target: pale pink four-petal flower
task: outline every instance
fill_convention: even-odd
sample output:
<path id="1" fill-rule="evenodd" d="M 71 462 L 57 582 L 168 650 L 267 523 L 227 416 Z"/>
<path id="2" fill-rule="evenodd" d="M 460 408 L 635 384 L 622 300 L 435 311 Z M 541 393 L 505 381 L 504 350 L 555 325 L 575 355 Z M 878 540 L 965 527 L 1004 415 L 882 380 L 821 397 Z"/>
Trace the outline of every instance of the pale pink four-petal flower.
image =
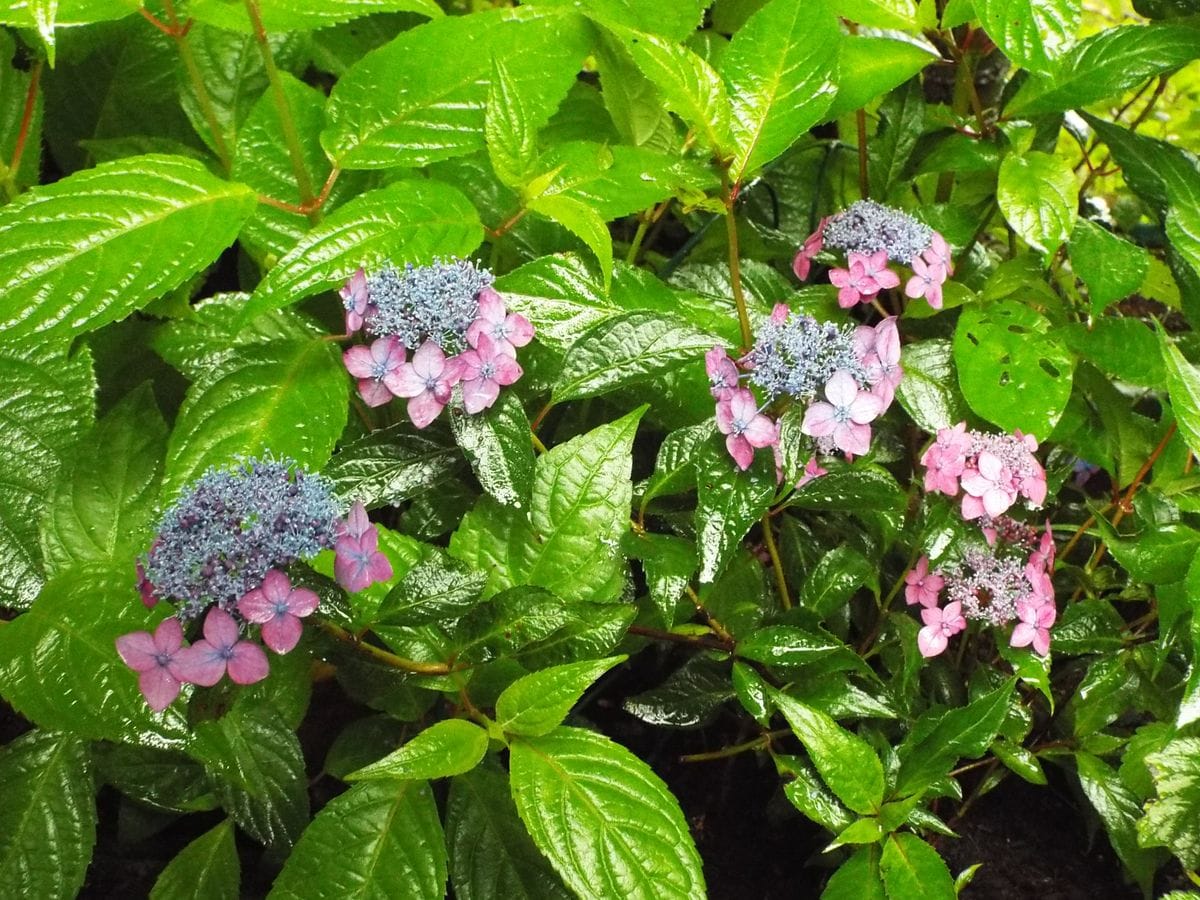
<path id="1" fill-rule="evenodd" d="M 942 608 L 934 606 L 923 607 L 921 611 L 922 620 L 925 624 L 918 632 L 917 641 L 920 654 L 927 658 L 938 655 L 946 649 L 949 639 L 966 628 L 966 620 L 962 613 L 962 603 L 955 601 Z"/>
<path id="2" fill-rule="evenodd" d="M 830 378 L 825 387 L 825 394 L 828 402 L 816 402 L 809 406 L 805 413 L 801 428 L 802 432 L 814 437 L 829 437 L 837 448 L 849 454 L 861 455 L 869 450 L 871 431 L 869 423 L 879 415 L 883 407 L 881 399 L 867 391 L 862 391 L 853 376 L 847 371 L 839 370 Z"/>
<path id="3" fill-rule="evenodd" d="M 518 313 L 508 313 L 500 295 L 490 288 L 485 288 L 480 294 L 478 300 L 478 315 L 468 328 L 466 335 L 470 347 L 478 347 L 478 337 L 485 335 L 495 342 L 497 350 L 515 358 L 517 347 L 525 346 L 532 340 L 534 329 L 528 320 Z"/>
<path id="4" fill-rule="evenodd" d="M 1050 628 L 1056 620 L 1057 612 L 1053 599 L 1040 595 L 1035 597 L 1019 600 L 1016 605 L 1019 622 L 1014 628 L 1009 644 L 1014 647 L 1032 646 L 1034 651 L 1042 656 L 1048 655 L 1050 644 Z"/>
<path id="5" fill-rule="evenodd" d="M 716 407 L 716 420 L 719 431 L 726 436 L 727 451 L 741 470 L 748 469 L 753 459 L 755 449 L 771 446 L 778 441 L 777 425 L 759 412 L 752 393 L 745 389 L 737 389 L 729 392 L 718 400 Z"/>
<path id="6" fill-rule="evenodd" d="M 446 358 L 442 348 L 432 341 L 426 340 L 414 354 L 413 358 L 385 380 L 387 387 L 395 396 L 408 398 L 407 410 L 412 423 L 418 428 L 427 427 L 438 415 L 451 398 L 452 388 L 459 380 L 460 370 L 458 357 Z"/>
<path id="7" fill-rule="evenodd" d="M 730 391 L 738 389 L 739 377 L 736 365 L 728 356 L 726 350 L 718 345 L 705 353 L 705 367 L 709 380 L 710 392 L 715 399 L 719 399 Z"/>
<path id="8" fill-rule="evenodd" d="M 296 647 L 302 632 L 302 618 L 309 616 L 319 606 L 319 596 L 307 588 L 294 588 L 286 574 L 277 570 L 272 570 L 267 573 L 261 586 L 244 594 L 238 602 L 238 610 L 247 621 L 260 625 L 263 642 L 276 653 L 286 654 Z"/>
<path id="9" fill-rule="evenodd" d="M 347 349 L 343 355 L 344 364 L 347 370 L 358 379 L 357 388 L 360 396 L 369 407 L 378 407 L 390 401 L 394 395 L 387 385 L 406 364 L 406 352 L 404 347 L 394 335 L 375 340 L 370 346 L 357 345 Z"/>
<path id="10" fill-rule="evenodd" d="M 910 605 L 919 604 L 924 607 L 932 607 L 937 605 L 940 593 L 944 586 L 944 578 L 937 572 L 930 573 L 928 568 L 929 562 L 928 558 L 923 555 L 912 569 L 905 575 L 905 592 L 906 602 Z"/>
<path id="11" fill-rule="evenodd" d="M 1017 500 L 1017 491 L 1013 486 L 1013 473 L 994 453 L 985 450 L 979 453 L 975 465 L 966 468 L 960 477 L 960 483 L 964 492 L 962 500 L 962 515 L 967 520 L 978 518 L 984 514 L 994 519 L 1003 514 Z"/>
<path id="12" fill-rule="evenodd" d="M 188 681 L 183 663 L 183 637 L 182 626 L 177 618 L 171 617 L 160 621 L 153 635 L 144 630 L 120 636 L 116 640 L 116 649 L 125 663 L 138 674 L 139 688 L 151 709 L 158 712 L 164 709 L 178 696 L 183 682 Z"/>
<path id="13" fill-rule="evenodd" d="M 887 250 L 881 250 L 869 255 L 855 252 L 848 253 L 848 269 L 834 269 L 830 271 L 830 282 L 839 288 L 838 303 L 841 308 L 849 308 L 860 302 L 872 300 L 881 290 L 897 287 L 900 282 L 899 276 L 887 267 L 888 259 Z"/>
<path id="14" fill-rule="evenodd" d="M 502 349 L 500 343 L 495 341 L 486 333 L 479 333 L 475 347 L 465 351 L 457 357 L 458 376 L 462 387 L 462 398 L 467 413 L 474 414 L 492 406 L 498 397 L 500 389 L 517 381 L 523 372 L 514 355 L 510 355 Z"/>
<path id="15" fill-rule="evenodd" d="M 794 258 L 792 266 L 794 273 L 799 280 L 803 281 L 807 279 L 811 268 L 812 260 L 823 250 L 823 236 L 828 217 L 821 219 L 815 232 L 808 237 Z"/>
<path id="16" fill-rule="evenodd" d="M 238 624 L 230 614 L 215 606 L 207 613 L 203 627 L 203 637 L 181 652 L 178 666 L 182 680 L 203 686 L 214 686 L 227 672 L 231 680 L 242 685 L 255 683 L 265 678 L 269 670 L 268 660 L 261 647 L 247 640 L 241 639 Z"/>
<path id="17" fill-rule="evenodd" d="M 362 328 L 370 306 L 370 300 L 367 282 L 364 270 L 360 267 L 339 291 L 339 295 L 343 301 L 345 313 L 345 325 L 347 334 L 352 334 Z"/>

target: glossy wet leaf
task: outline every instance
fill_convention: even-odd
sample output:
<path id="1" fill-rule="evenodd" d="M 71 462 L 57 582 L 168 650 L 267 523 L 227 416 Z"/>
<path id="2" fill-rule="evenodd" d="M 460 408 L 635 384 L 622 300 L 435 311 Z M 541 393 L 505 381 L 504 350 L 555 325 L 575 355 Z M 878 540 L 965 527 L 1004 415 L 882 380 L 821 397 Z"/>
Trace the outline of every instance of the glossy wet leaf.
<path id="1" fill-rule="evenodd" d="M 150 900 L 236 900 L 240 895 L 240 864 L 235 845 L 233 823 L 227 819 L 187 844 L 167 865 L 159 875 L 150 893 Z"/>
<path id="2" fill-rule="evenodd" d="M 985 306 L 967 308 L 960 317 L 953 340 L 953 356 L 963 394 L 972 411 L 1005 430 L 1019 429 L 1044 441 L 1062 414 L 1071 393 L 1074 359 L 1059 340 L 1048 319 L 1022 303 L 1004 301 Z"/>
<path id="3" fill-rule="evenodd" d="M 708 724 L 734 695 L 725 666 L 699 657 L 694 657 L 672 673 L 661 684 L 626 699 L 622 705 L 624 710 L 647 724 L 672 728 L 694 728 Z"/>
<path id="4" fill-rule="evenodd" d="M 1105 521 L 1098 520 L 1098 526 L 1114 558 L 1137 580 L 1154 584 L 1170 584 L 1183 579 L 1200 543 L 1200 531 L 1182 524 L 1171 524 L 1152 527 L 1135 536 L 1124 538 L 1117 535 Z"/>
<path id="5" fill-rule="evenodd" d="M 988 34 L 1015 64 L 1036 71 L 1052 70 L 1054 62 L 1072 47 L 1080 24 L 1082 3 L 1078 0 L 975 0 L 975 9 Z"/>
<path id="6" fill-rule="evenodd" d="M 821 895 L 822 900 L 888 900 L 879 866 L 878 850 L 871 845 L 859 849 L 834 872 Z"/>
<path id="7" fill-rule="evenodd" d="M 96 838 L 97 814 L 93 795 L 95 790 L 86 741 L 75 735 L 34 729 L 0 749 L 0 783 L 4 784 L 5 801 L 0 807 L 0 874 L 9 891 L 39 897 L 74 897 L 82 888 Z"/>
<path id="8" fill-rule="evenodd" d="M 265 29 L 270 32 L 317 30 L 373 14 L 397 11 L 412 12 L 435 18 L 443 14 L 435 0 L 260 0 L 260 12 Z M 243 6 L 218 0 L 192 0 L 187 11 L 198 20 L 226 29 L 247 32 L 251 31 L 251 22 Z"/>
<path id="9" fill-rule="evenodd" d="M 414 737 L 395 751 L 374 763 L 349 774 L 345 780 L 352 781 L 388 779 L 404 779 L 418 781 L 455 775 L 471 770 L 481 761 L 488 746 L 488 734 L 478 725 L 463 719 L 446 719 L 435 723 Z"/>
<path id="10" fill-rule="evenodd" d="M 164 495 L 168 497 L 199 476 L 210 466 L 227 467 L 236 455 L 257 455 L 268 449 L 277 455 L 290 457 L 311 470 L 323 467 L 345 426 L 348 402 L 348 379 L 336 347 L 326 340 L 286 341 L 239 351 L 191 384 L 168 442 Z"/>
<path id="11" fill-rule="evenodd" d="M 844 643 L 829 635 L 806 631 L 798 627 L 785 625 L 773 625 L 752 632 L 737 643 L 737 656 L 766 664 L 786 666 L 807 664 L 845 649 Z"/>
<path id="12" fill-rule="evenodd" d="M 890 835 L 884 842 L 880 866 L 885 888 L 889 897 L 912 897 L 919 896 L 933 900 L 953 900 L 957 896 L 953 880 L 945 863 L 937 852 L 930 845 L 913 834 L 898 832 Z"/>
<path id="13" fill-rule="evenodd" d="M 642 508 L 655 498 L 683 492 L 696 487 L 696 472 L 694 456 L 700 446 L 708 441 L 715 430 L 709 422 L 686 427 L 669 433 L 659 447 L 654 471 L 642 488 Z"/>
<path id="14" fill-rule="evenodd" d="M 695 546 L 691 541 L 671 535 L 646 534 L 631 536 L 628 546 L 630 555 L 641 561 L 650 597 L 664 625 L 670 627 L 675 624 L 676 607 L 690 583 L 698 564 Z"/>
<path id="15" fill-rule="evenodd" d="M 524 736 L 537 737 L 548 733 L 559 725 L 587 689 L 609 669 L 625 660 L 625 655 L 607 659 L 586 661 L 547 668 L 520 678 L 502 692 L 496 703 L 495 720 L 498 727 L 505 732 Z"/>
<path id="16" fill-rule="evenodd" d="M 475 605 L 486 581 L 485 573 L 472 570 L 438 553 L 429 555 L 412 567 L 388 593 L 378 610 L 378 621 L 383 624 L 396 625 L 417 625 L 460 617 Z"/>
<path id="17" fill-rule="evenodd" d="M 1136 825 L 1141 846 L 1166 846 L 1187 867 L 1193 869 L 1200 868 L 1200 834 L 1194 825 L 1200 816 L 1200 738 L 1181 737 L 1174 740 L 1161 750 L 1147 756 L 1146 760 L 1158 794 L 1145 808 L 1145 815 Z"/>
<path id="18" fill-rule="evenodd" d="M 843 35 L 839 42 L 838 72 L 853 73 L 852 77 L 840 77 L 836 96 L 822 119 L 832 120 L 866 106 L 873 100 L 904 83 L 937 59 L 930 48 L 909 41 L 874 35 Z"/>
<path id="19" fill-rule="evenodd" d="M 103 739 L 162 747 L 181 747 L 187 740 L 187 727 L 181 703 L 173 705 L 159 715 L 150 711 L 137 687 L 137 674 L 127 668 L 116 652 L 115 641 L 118 636 L 140 630 L 152 631 L 163 616 L 163 610 L 147 611 L 137 596 L 132 560 L 116 568 L 93 566 L 72 568 L 49 582 L 28 611 L 0 629 L 0 694 L 17 712 L 44 729 L 63 731 L 94 740 Z"/>
<path id="20" fill-rule="evenodd" d="M 445 823 L 451 882 L 457 897 L 463 900 L 490 900 L 495 897 L 516 900 L 567 900 L 571 896 L 545 857 L 536 848 L 518 815 L 510 793 L 507 774 L 499 767 L 484 765 L 451 780 Z"/>
<path id="21" fill-rule="evenodd" d="M 770 696 L 794 733 L 800 740 L 824 782 L 840 801 L 852 810 L 861 814 L 870 814 L 877 810 L 883 799 L 885 789 L 883 768 L 873 749 L 863 740 L 840 726 L 828 715 L 776 690 Z"/>
<path id="22" fill-rule="evenodd" d="M 605 293 L 610 290 L 613 266 L 612 240 L 604 218 L 586 202 L 567 195 L 536 196 L 529 201 L 528 208 L 559 224 L 582 241 L 594 255 L 601 272 Z"/>
<path id="23" fill-rule="evenodd" d="M 1087 286 L 1094 313 L 1101 313 L 1110 303 L 1127 297 L 1141 286 L 1149 269 L 1149 256 L 1145 250 L 1082 218 L 1076 224 L 1070 243 L 1070 253 L 1074 270 Z"/>
<path id="24" fill-rule="evenodd" d="M 700 568 L 699 580 L 703 583 L 710 583 L 716 580 L 747 533 L 769 508 L 776 486 L 769 450 L 757 450 L 755 463 L 747 471 L 741 471 L 727 454 L 722 442 L 711 439 L 698 448 L 696 459 L 697 501 L 695 520 Z"/>
<path id="25" fill-rule="evenodd" d="M 197 161 L 176 156 L 150 155 L 126 158 L 78 172 L 52 184 L 34 188 L 0 210 L 0 329 L 6 340 L 37 334 L 77 334 L 118 320 L 173 289 L 212 263 L 234 240 L 243 222 L 254 210 L 255 196 L 247 186 L 218 179 Z"/>
<path id="26" fill-rule="evenodd" d="M 1166 385 L 1179 429 L 1187 444 L 1195 452 L 1200 452 L 1200 369 L 1185 358 L 1160 330 L 1160 350 L 1166 372 Z"/>
<path id="27" fill-rule="evenodd" d="M 397 504 L 421 495 L 454 476 L 457 469 L 458 455 L 453 446 L 440 443 L 426 436 L 413 434 L 410 426 L 399 424 L 376 430 L 356 440 L 344 443 L 326 464 L 323 473 L 333 481 L 337 494 L 348 501 L 359 500 L 369 509 L 389 504 Z"/>
<path id="28" fill-rule="evenodd" d="M 956 382 L 951 342 L 943 339 L 931 339 L 905 347 L 902 363 L 904 374 L 895 394 L 905 410 L 922 429 L 932 434 L 942 428 L 951 426 L 964 419 L 966 410 L 962 396 L 955 388 Z"/>
<path id="29" fill-rule="evenodd" d="M 71 355 L 65 345 L 35 346 L 22 343 L 0 346 L 0 421 L 4 422 L 0 447 L 0 468 L 5 474 L 0 481 L 0 596 L 5 604 L 24 609 L 35 599 L 44 581 L 38 527 L 48 495 L 53 491 L 58 470 L 70 456 L 81 429 L 90 427 L 94 418 L 96 382 L 91 353 L 85 348 Z"/>
<path id="30" fill-rule="evenodd" d="M 1103 823 L 1110 842 L 1127 870 L 1133 874 L 1145 893 L 1150 891 L 1155 871 L 1162 862 L 1160 853 L 1138 846 L 1138 824 L 1143 814 L 1140 798 L 1121 779 L 1118 773 L 1096 756 L 1082 752 L 1075 752 L 1076 768 L 1082 790 Z"/>
<path id="31" fill-rule="evenodd" d="M 541 737 L 514 739 L 510 749 L 510 774 L 513 799 L 531 837 L 569 887 L 582 898 L 622 897 L 655 900 L 694 898 L 705 893 L 700 861 L 679 804 L 649 767 L 628 750 L 601 735 L 581 729 L 561 727 Z"/>
<path id="32" fill-rule="evenodd" d="M 1076 222 L 1079 186 L 1071 167 L 1062 158 L 1037 151 L 1030 151 L 1022 155 L 1009 155 L 1001 162 L 996 197 L 998 205 L 1013 230 L 1031 246 L 1047 255 L 1053 253 L 1061 244 L 1069 239 Z"/>
<path id="33" fill-rule="evenodd" d="M 860 587 L 877 582 L 878 574 L 873 565 L 863 554 L 849 546 L 839 546 L 825 553 L 802 582 L 796 605 L 812 612 L 822 621 L 832 615 L 851 598 Z"/>
<path id="34" fill-rule="evenodd" d="M 284 866 L 268 896 L 274 900 L 327 896 L 354 900 L 386 896 L 407 900 L 436 900 L 445 894 L 447 874 L 445 841 L 434 797 L 427 782 L 390 779 L 360 783 L 331 801 L 309 824 Z"/>
<path id="35" fill-rule="evenodd" d="M 506 505 L 521 508 L 529 504 L 534 478 L 534 455 L 529 422 L 518 398 L 505 391 L 493 407 L 478 415 L 468 415 L 456 409 L 451 409 L 451 422 L 456 440 L 484 489 L 497 500 Z"/>
<path id="36" fill-rule="evenodd" d="M 88 561 L 124 563 L 145 549 L 156 508 L 168 432 L 148 384 L 144 384 L 121 402 L 85 434 L 58 475 L 41 524 L 41 543 L 47 574 L 52 577 L 75 563 Z"/>

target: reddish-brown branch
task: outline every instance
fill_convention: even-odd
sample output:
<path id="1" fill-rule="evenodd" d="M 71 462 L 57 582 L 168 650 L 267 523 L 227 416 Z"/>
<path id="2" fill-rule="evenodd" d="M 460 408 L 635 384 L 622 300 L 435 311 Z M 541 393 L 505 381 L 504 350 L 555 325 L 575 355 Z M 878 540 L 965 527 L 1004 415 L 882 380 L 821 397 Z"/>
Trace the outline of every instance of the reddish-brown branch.
<path id="1" fill-rule="evenodd" d="M 10 178 L 16 179 L 33 120 L 43 63 L 39 58 L 34 64 L 30 73 L 30 82 L 27 91 L 21 120 L 14 148 L 14 152 L 9 165 Z"/>
<path id="2" fill-rule="evenodd" d="M 321 208 L 328 199 L 332 188 L 340 174 L 341 169 L 334 167 L 331 171 L 319 194 L 308 202 L 299 204 L 292 204 L 261 194 L 257 197 L 259 202 L 290 213 L 307 216 Z"/>
<path id="3" fill-rule="evenodd" d="M 509 231 L 527 214 L 527 209 L 520 209 L 497 227 L 487 229 L 488 237 L 494 240 L 504 236 Z"/>

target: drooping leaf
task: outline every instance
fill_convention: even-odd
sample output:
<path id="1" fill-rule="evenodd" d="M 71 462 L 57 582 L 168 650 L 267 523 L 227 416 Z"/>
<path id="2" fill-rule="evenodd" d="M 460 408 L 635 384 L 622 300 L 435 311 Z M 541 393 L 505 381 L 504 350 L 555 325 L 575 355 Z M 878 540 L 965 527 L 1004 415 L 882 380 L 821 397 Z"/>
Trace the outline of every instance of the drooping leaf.
<path id="1" fill-rule="evenodd" d="M 0 381 L 5 387 L 0 393 L 0 469 L 5 473 L 0 482 L 0 597 L 7 606 L 26 607 L 31 603 L 43 584 L 42 558 L 38 540 L 38 525 L 47 495 L 52 491 L 56 475 L 82 429 L 90 427 L 95 413 L 96 381 L 90 352 L 85 348 L 71 355 L 64 346 L 17 344 L 0 344 Z"/>
<path id="2" fill-rule="evenodd" d="M 267 450 L 290 458 L 315 471 L 324 465 L 345 425 L 348 404 L 347 377 L 336 347 L 322 340 L 283 341 L 238 352 L 191 386 L 169 440 L 164 491 L 167 497 L 203 473 L 209 466 L 226 467 L 238 454 L 255 455 Z"/>
<path id="3" fill-rule="evenodd" d="M 1103 822 L 1110 841 L 1125 867 L 1135 876 L 1145 893 L 1149 893 L 1155 872 L 1161 861 L 1159 853 L 1139 847 L 1137 823 L 1143 814 L 1139 798 L 1121 779 L 1116 771 L 1094 755 L 1080 751 L 1075 754 L 1077 772 L 1083 792 Z"/>
<path id="4" fill-rule="evenodd" d="M 506 773 L 497 767 L 485 764 L 452 780 L 446 814 L 446 841 L 450 859 L 450 877 L 456 896 L 462 900 L 489 900 L 502 897 L 508 900 L 567 900 L 570 896 L 545 857 L 536 848 L 519 818 L 511 796 Z"/>
<path id="5" fill-rule="evenodd" d="M 976 413 L 1008 431 L 1017 428 L 1040 439 L 1045 439 L 1058 421 L 1070 397 L 1074 358 L 1060 342 L 1049 320 L 1023 303 L 1005 301 L 986 306 L 966 308 L 960 317 L 953 341 L 953 356 L 964 397 Z"/>
<path id="6" fill-rule="evenodd" d="M 1159 336 L 1161 354 L 1166 371 L 1166 385 L 1178 426 L 1188 445 L 1194 452 L 1200 452 L 1200 370 L 1185 359 L 1176 346 L 1160 331 Z"/>
<path id="7" fill-rule="evenodd" d="M 330 802 L 306 828 L 268 896 L 274 900 L 322 896 L 361 900 L 385 896 L 405 900 L 438 900 L 444 896 L 447 876 L 445 842 L 434 797 L 427 782 L 390 779 L 360 783 Z"/>
<path id="8" fill-rule="evenodd" d="M 613 265 L 612 240 L 604 218 L 589 204 L 570 196 L 561 194 L 535 197 L 529 201 L 528 208 L 561 225 L 581 240 L 595 256 L 600 267 L 605 293 L 610 290 Z"/>
<path id="9" fill-rule="evenodd" d="M 551 667 L 520 678 L 504 690 L 497 699 L 495 720 L 498 727 L 505 732 L 530 737 L 537 737 L 548 733 L 558 726 L 586 690 L 609 669 L 625 660 L 625 655 L 607 659 L 586 661 Z"/>
<path id="10" fill-rule="evenodd" d="M 1140 846 L 1166 846 L 1189 869 L 1200 869 L 1200 834 L 1194 825 L 1200 818 L 1200 739 L 1183 737 L 1170 742 L 1164 749 L 1145 757 L 1158 795 L 1146 807 L 1144 817 L 1136 823 Z"/>
<path id="11" fill-rule="evenodd" d="M 475 249 L 483 235 L 476 209 L 458 189 L 435 181 L 408 180 L 360 194 L 306 233 L 265 277 L 246 306 L 241 320 L 244 324 L 267 310 L 284 308 L 313 293 L 338 288 L 360 267 L 370 270 L 384 263 L 428 263 L 436 256 L 465 256 Z"/>
<path id="12" fill-rule="evenodd" d="M 955 388 L 957 381 L 954 370 L 951 342 L 943 339 L 931 339 L 908 345 L 903 354 L 903 377 L 896 393 L 897 398 L 916 424 L 931 435 L 942 428 L 952 426 L 965 418 L 966 406 L 961 395 Z"/>
<path id="13" fill-rule="evenodd" d="M 1077 219 L 1079 185 L 1070 167 L 1062 158 L 1037 151 L 1030 151 L 1022 155 L 1008 155 L 1001 164 L 996 196 L 1000 209 L 1015 232 L 1034 248 L 1048 255 L 1069 239 Z"/>
<path id="14" fill-rule="evenodd" d="M 479 726 L 463 719 L 446 719 L 435 723 L 414 737 L 395 751 L 374 763 L 350 773 L 345 780 L 352 781 L 388 779 L 401 779 L 420 781 L 460 774 L 471 770 L 481 761 L 488 747 L 488 734 Z"/>
<path id="15" fill-rule="evenodd" d="M 147 532 L 155 511 L 166 446 L 167 431 L 148 383 L 133 392 L 83 436 L 66 465 L 60 470 L 41 525 L 41 546 L 48 576 L 55 576 L 73 563 L 90 561 L 125 563 L 148 545 Z"/>
<path id="16" fill-rule="evenodd" d="M 246 186 L 219 180 L 196 161 L 175 156 L 149 155 L 106 163 L 30 191 L 0 210 L 0 331 L 7 340 L 34 334 L 77 334 L 120 319 L 181 284 L 214 261 L 232 241 L 255 205 L 255 194 Z"/>
<path id="17" fill-rule="evenodd" d="M 132 560 L 115 568 L 94 566 L 69 569 L 47 584 L 29 611 L 0 629 L 0 694 L 23 716 L 43 728 L 68 732 L 88 739 L 109 740 L 167 748 L 180 747 L 187 739 L 187 724 L 179 703 L 158 714 L 152 713 L 138 689 L 137 674 L 126 667 L 116 651 L 115 640 L 120 635 L 140 630 L 153 631 L 163 612 L 146 610 L 137 595 Z"/>
<path id="18" fill-rule="evenodd" d="M 514 739 L 510 749 L 510 776 L 514 802 L 532 838 L 570 888 L 582 898 L 621 898 L 653 900 L 702 897 L 705 889 L 700 860 L 678 803 L 651 769 L 628 750 L 601 735 L 580 729 L 561 727 L 541 737 Z"/>
<path id="19" fill-rule="evenodd" d="M 730 96 L 733 161 L 729 176 L 735 184 L 776 158 L 819 120 L 832 103 L 836 88 L 833 80 L 837 69 L 840 35 L 835 17 L 824 2 L 809 2 L 802 5 L 786 0 L 772 0 L 748 19 L 735 35 L 720 67 Z"/>
<path id="20" fill-rule="evenodd" d="M 158 877 L 150 894 L 150 900 L 235 900 L 240 896 L 240 864 L 234 841 L 234 829 L 231 821 L 227 819 L 192 841 L 175 856 Z"/>
<path id="21" fill-rule="evenodd" d="M 75 896 L 83 885 L 96 837 L 97 817 L 93 781 L 87 743 L 73 734 L 34 730 L 0 749 L 0 783 L 4 784 L 5 803 L 0 804 L 0 877 L 13 893 L 46 898 Z"/>

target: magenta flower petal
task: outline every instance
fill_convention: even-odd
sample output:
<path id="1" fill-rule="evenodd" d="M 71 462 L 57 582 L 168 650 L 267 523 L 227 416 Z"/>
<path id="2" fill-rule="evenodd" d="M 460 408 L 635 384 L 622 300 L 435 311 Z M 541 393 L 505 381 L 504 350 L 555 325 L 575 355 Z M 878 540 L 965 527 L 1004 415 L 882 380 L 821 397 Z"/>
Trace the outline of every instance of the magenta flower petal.
<path id="1" fill-rule="evenodd" d="M 824 402 L 817 402 L 812 404 L 806 409 L 801 427 L 802 433 L 815 437 L 822 437 L 830 435 L 834 430 L 836 423 L 834 418 L 835 412 L 834 407 Z"/>
<path id="2" fill-rule="evenodd" d="M 373 528 L 364 505 L 361 501 L 355 501 L 348 514 L 344 526 L 344 532 L 355 538 L 360 537 Z"/>
<path id="3" fill-rule="evenodd" d="M 393 373 L 385 377 L 384 384 L 391 393 L 399 397 L 409 398 L 417 396 L 426 391 L 426 379 L 419 375 L 415 370 L 413 363 L 409 362 Z"/>
<path id="4" fill-rule="evenodd" d="M 137 672 L 146 672 L 158 667 L 157 657 L 158 651 L 154 639 L 149 632 L 141 631 L 120 636 L 116 640 L 116 648 L 122 659 L 129 668 Z M 178 621 L 173 619 L 163 621 Z"/>
<path id="5" fill-rule="evenodd" d="M 262 638 L 267 647 L 278 654 L 286 654 L 296 647 L 303 630 L 303 624 L 299 618 L 289 614 L 274 617 L 263 625 L 261 631 Z"/>
<path id="6" fill-rule="evenodd" d="M 507 330 L 507 339 L 510 344 L 516 347 L 521 347 L 530 343 L 534 335 L 534 327 L 523 315 L 512 313 L 506 317 L 505 322 Z"/>
<path id="7" fill-rule="evenodd" d="M 155 712 L 160 712 L 172 703 L 180 693 L 181 683 L 167 668 L 155 665 L 152 669 L 140 672 L 138 679 L 139 688 L 150 708 Z"/>
<path id="8" fill-rule="evenodd" d="M 214 685 L 225 675 L 226 660 L 223 654 L 208 641 L 204 639 L 197 641 L 180 653 L 177 670 L 180 680 L 206 687 Z"/>
<path id="9" fill-rule="evenodd" d="M 726 446 L 727 450 L 739 468 L 744 471 L 749 468 L 753 460 L 754 449 L 746 438 L 739 434 L 729 434 L 726 438 Z"/>
<path id="10" fill-rule="evenodd" d="M 231 649 L 227 664 L 228 673 L 231 680 L 238 684 L 245 685 L 256 683 L 266 677 L 269 672 L 269 663 L 265 653 L 259 645 L 246 641 L 239 641 Z"/>
<path id="11" fill-rule="evenodd" d="M 344 365 L 349 373 L 359 378 L 371 378 L 374 374 L 374 359 L 369 348 L 363 345 L 355 345 L 346 350 L 343 355 Z"/>
<path id="12" fill-rule="evenodd" d="M 360 397 L 368 407 L 375 408 L 387 404 L 394 396 L 384 382 L 371 379 L 359 379 L 356 386 Z"/>
<path id="13" fill-rule="evenodd" d="M 923 657 L 930 658 L 942 653 L 948 645 L 948 638 L 938 627 L 926 626 L 919 630 L 917 639 L 919 651 Z"/>
<path id="14" fill-rule="evenodd" d="M 204 638 L 215 646 L 232 646 L 239 638 L 239 632 L 237 624 L 231 615 L 219 608 L 213 607 L 207 614 L 203 626 Z"/>
<path id="15" fill-rule="evenodd" d="M 471 414 L 476 414 L 493 405 L 499 394 L 500 386 L 495 380 L 480 378 L 463 382 L 463 402 L 467 412 Z"/>
<path id="16" fill-rule="evenodd" d="M 247 621 L 257 624 L 262 624 L 270 621 L 276 616 L 276 604 L 267 598 L 262 588 L 258 588 L 248 592 L 239 599 L 237 606 L 240 613 Z"/>

